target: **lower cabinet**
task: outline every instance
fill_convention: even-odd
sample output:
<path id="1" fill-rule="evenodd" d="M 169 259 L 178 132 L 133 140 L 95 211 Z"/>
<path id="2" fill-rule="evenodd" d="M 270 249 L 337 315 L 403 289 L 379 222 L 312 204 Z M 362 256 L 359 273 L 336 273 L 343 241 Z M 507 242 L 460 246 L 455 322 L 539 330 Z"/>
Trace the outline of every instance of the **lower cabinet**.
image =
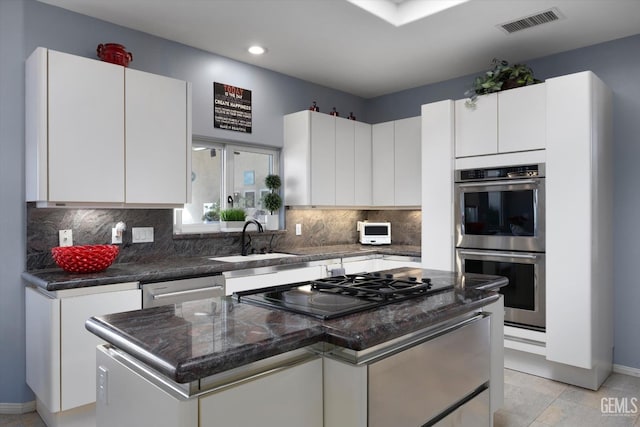
<path id="1" fill-rule="evenodd" d="M 267 427 L 323 427 L 323 394 L 322 379 L 323 369 L 321 357 L 298 365 L 280 370 L 275 373 L 256 378 L 199 398 L 200 427 L 213 427 L 217 426 L 232 427 L 260 426 Z"/>
<path id="2" fill-rule="evenodd" d="M 85 329 L 85 322 L 89 317 L 111 313 L 127 311 L 141 308 L 141 297 L 137 282 L 122 284 L 101 286 L 92 289 L 82 288 L 65 291 L 47 292 L 26 287 L 26 377 L 27 383 L 36 395 L 39 403 L 38 412 L 44 411 L 43 404 L 49 413 L 54 414 L 95 402 L 95 347 L 103 342 Z"/>
<path id="3" fill-rule="evenodd" d="M 215 379 L 217 386 L 211 391 L 189 397 L 164 386 L 150 370 L 140 370 L 128 363 L 123 363 L 116 350 L 101 346 L 95 352 L 97 363 L 97 373 L 105 378 L 103 392 L 98 394 L 99 398 L 96 407 L 96 427 L 140 427 L 144 426 L 163 427 L 243 427 L 252 426 L 275 427 L 323 427 L 323 362 L 320 356 L 307 356 L 301 359 L 294 357 L 290 360 L 284 358 L 281 363 L 253 372 L 251 365 L 234 370 L 233 374 L 225 379 Z"/>

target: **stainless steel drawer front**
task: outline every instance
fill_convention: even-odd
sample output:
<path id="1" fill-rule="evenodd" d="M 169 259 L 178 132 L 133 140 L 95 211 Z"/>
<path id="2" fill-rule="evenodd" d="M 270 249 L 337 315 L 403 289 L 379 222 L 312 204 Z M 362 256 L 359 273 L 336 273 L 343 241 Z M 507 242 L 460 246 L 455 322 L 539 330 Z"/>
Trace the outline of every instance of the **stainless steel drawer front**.
<path id="1" fill-rule="evenodd" d="M 463 323 L 459 328 L 417 345 L 411 348 L 369 365 L 368 370 L 369 397 L 368 402 L 368 427 L 413 427 L 423 425 L 464 398 L 489 381 L 490 369 L 490 317 L 480 317 L 471 322 Z"/>

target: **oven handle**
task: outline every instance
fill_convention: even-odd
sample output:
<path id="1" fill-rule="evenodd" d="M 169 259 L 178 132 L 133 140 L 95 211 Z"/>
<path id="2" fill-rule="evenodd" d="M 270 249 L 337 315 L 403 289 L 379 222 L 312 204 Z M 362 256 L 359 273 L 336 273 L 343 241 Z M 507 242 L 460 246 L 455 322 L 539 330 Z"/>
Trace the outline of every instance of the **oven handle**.
<path id="1" fill-rule="evenodd" d="M 491 256 L 507 258 L 533 259 L 537 259 L 539 255 L 535 254 L 517 254 L 512 252 L 508 253 L 498 252 L 480 251 L 476 251 L 458 250 L 458 254 L 459 253 L 463 255 L 482 256 Z"/>
<path id="2" fill-rule="evenodd" d="M 475 187 L 498 186 L 513 185 L 528 184 L 532 184 L 536 185 L 540 184 L 540 181 L 535 179 L 526 179 L 524 180 L 515 180 L 493 181 L 476 182 L 466 183 L 457 183 L 457 186 L 463 188 Z"/>

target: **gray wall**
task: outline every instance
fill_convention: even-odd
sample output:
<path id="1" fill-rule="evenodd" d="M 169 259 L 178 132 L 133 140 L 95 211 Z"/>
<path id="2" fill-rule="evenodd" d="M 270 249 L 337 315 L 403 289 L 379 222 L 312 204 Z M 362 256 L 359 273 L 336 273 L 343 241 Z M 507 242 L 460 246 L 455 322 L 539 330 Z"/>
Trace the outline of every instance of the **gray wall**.
<path id="1" fill-rule="evenodd" d="M 19 276 L 25 265 L 24 148 L 24 60 L 35 47 L 42 46 L 93 58 L 97 44 L 107 42 L 120 42 L 134 53 L 133 68 L 193 81 L 193 133 L 212 137 L 277 146 L 282 145 L 282 115 L 307 108 L 314 99 L 324 112 L 335 106 L 341 112 L 353 111 L 360 120 L 372 123 L 419 115 L 421 104 L 448 98 L 461 98 L 471 78 L 458 79 L 370 100 L 366 100 L 164 40 L 29 0 L 0 0 L 0 142 L 0 236 L 0 325 L 0 403 L 18 403 L 32 400 L 33 396 L 24 382 L 24 309 L 23 284 Z M 640 230 L 634 224 L 634 213 L 640 211 L 640 197 L 633 187 L 639 180 L 633 162 L 640 159 L 640 147 L 635 136 L 640 134 L 640 120 L 635 120 L 640 110 L 640 85 L 635 80 L 640 73 L 640 35 L 630 38 L 531 61 L 534 70 L 542 78 L 587 69 L 594 70 L 614 91 L 616 184 L 614 213 L 616 222 L 615 237 L 616 276 L 615 363 L 640 369 L 640 342 L 635 339 L 640 321 L 640 313 L 633 305 L 640 297 L 632 265 L 640 256 L 637 246 Z M 250 135 L 214 130 L 212 124 L 212 86 L 213 80 L 254 90 L 254 133 Z"/>

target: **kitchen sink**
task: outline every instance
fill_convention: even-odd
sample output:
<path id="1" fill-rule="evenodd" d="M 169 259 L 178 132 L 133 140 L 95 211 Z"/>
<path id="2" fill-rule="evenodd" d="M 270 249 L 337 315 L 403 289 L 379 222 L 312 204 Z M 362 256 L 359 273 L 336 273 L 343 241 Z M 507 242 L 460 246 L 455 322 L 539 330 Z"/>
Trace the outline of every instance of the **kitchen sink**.
<path id="1" fill-rule="evenodd" d="M 241 262 L 256 261 L 260 260 L 275 259 L 289 257 L 295 257 L 296 255 L 284 253 L 275 253 L 254 254 L 247 255 L 245 256 L 241 255 L 237 255 L 218 257 L 212 257 L 208 259 L 215 261 L 230 262 L 230 263 Z"/>

